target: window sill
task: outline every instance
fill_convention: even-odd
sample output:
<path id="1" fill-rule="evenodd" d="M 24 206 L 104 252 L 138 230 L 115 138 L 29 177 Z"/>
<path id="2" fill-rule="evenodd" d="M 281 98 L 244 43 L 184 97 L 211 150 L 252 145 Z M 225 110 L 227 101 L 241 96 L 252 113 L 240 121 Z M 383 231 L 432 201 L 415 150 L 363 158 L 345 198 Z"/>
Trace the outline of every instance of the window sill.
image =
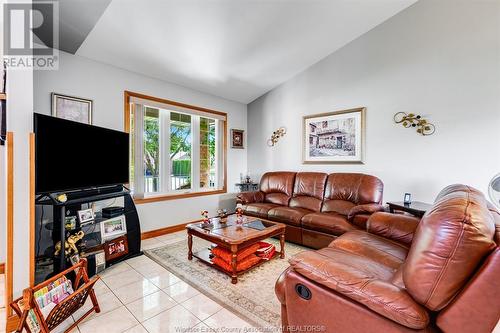
<path id="1" fill-rule="evenodd" d="M 179 199 L 195 197 L 204 196 L 227 193 L 227 191 L 224 187 L 224 189 L 208 191 L 202 191 L 189 193 L 173 194 L 160 195 L 151 197 L 141 198 L 134 198 L 134 203 L 138 205 L 148 203 L 154 202 L 174 200 Z"/>

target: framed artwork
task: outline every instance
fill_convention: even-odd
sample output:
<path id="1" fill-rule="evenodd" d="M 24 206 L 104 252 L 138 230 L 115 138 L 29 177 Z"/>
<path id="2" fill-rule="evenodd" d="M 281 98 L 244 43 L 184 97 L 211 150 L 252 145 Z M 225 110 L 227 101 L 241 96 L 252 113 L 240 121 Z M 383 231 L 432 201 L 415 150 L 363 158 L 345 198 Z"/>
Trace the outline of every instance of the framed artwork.
<path id="1" fill-rule="evenodd" d="M 244 149 L 244 130 L 235 129 L 231 129 L 231 148 Z"/>
<path id="2" fill-rule="evenodd" d="M 340 111 L 304 116 L 303 119 L 303 164 L 309 164 L 363 163 L 364 157 L 365 115 L 365 108 L 356 108 Z"/>
<path id="3" fill-rule="evenodd" d="M 79 122 L 88 124 L 92 124 L 92 113 L 93 101 L 88 99 L 70 96 L 54 93 L 52 93 L 52 116 L 65 119 Z"/>
<path id="4" fill-rule="evenodd" d="M 105 260 L 108 261 L 118 258 L 128 253 L 128 242 L 126 236 L 122 236 L 120 237 L 112 240 L 105 243 L 104 246 L 104 250 Z"/>
<path id="5" fill-rule="evenodd" d="M 126 224 L 126 220 L 124 215 L 112 218 L 102 221 L 100 226 L 101 232 L 101 238 L 103 242 L 107 240 L 112 239 L 127 233 Z"/>
<path id="6" fill-rule="evenodd" d="M 94 219 L 94 213 L 92 209 L 85 209 L 83 210 L 78 210 L 77 212 L 80 223 L 83 223 L 91 221 Z"/>

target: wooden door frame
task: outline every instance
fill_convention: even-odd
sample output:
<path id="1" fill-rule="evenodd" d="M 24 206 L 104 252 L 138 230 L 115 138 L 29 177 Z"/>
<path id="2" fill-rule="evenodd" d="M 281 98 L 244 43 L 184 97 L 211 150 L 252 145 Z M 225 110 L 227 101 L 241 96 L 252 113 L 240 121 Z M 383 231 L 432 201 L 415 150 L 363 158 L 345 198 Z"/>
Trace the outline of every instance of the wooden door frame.
<path id="1" fill-rule="evenodd" d="M 7 255 L 5 267 L 5 296 L 6 318 L 6 331 L 12 331 L 16 329 L 19 319 L 12 311 L 9 305 L 13 299 L 13 270 L 14 232 L 14 132 L 7 132 L 7 214 L 7 247 L 6 249 Z M 35 230 L 34 226 L 35 210 L 35 138 L 34 133 L 29 133 L 29 194 L 30 198 L 29 203 L 30 216 L 29 221 L 29 279 L 30 287 L 34 287 L 35 277 L 35 255 L 34 251 L 35 245 Z"/>
<path id="2" fill-rule="evenodd" d="M 7 132 L 6 140 L 7 156 L 7 199 L 6 203 L 7 207 L 6 216 L 6 238 L 7 244 L 6 253 L 5 276 L 5 296 L 6 318 L 7 332 L 10 327 L 9 323 L 11 320 L 12 314 L 12 310 L 9 305 L 13 299 L 13 252 L 14 230 L 14 150 L 14 132 Z"/>

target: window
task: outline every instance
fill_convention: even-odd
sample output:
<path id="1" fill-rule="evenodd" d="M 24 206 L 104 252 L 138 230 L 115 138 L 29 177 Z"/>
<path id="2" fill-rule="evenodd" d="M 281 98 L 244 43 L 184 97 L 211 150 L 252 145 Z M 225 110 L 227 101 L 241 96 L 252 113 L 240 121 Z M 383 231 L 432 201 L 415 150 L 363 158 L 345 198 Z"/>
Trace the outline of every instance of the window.
<path id="1" fill-rule="evenodd" d="M 129 92 L 125 92 L 125 126 L 130 135 L 131 142 L 130 147 L 130 185 L 137 203 L 200 195 L 222 193 L 226 191 L 225 147 L 226 141 L 226 114 L 219 112 Z"/>

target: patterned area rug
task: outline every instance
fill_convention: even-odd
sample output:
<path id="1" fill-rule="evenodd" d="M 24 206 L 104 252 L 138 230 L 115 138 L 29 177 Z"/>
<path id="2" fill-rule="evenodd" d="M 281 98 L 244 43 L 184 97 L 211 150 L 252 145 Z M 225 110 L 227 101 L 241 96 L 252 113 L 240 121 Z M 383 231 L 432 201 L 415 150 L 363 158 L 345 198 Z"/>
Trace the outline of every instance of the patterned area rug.
<path id="1" fill-rule="evenodd" d="M 257 327 L 279 327 L 281 322 L 280 317 L 280 304 L 275 295 L 274 289 L 275 283 L 279 276 L 289 265 L 288 258 L 307 249 L 301 246 L 286 242 L 285 249 L 286 259 L 276 258 L 257 267 L 238 277 L 238 283 L 233 285 L 229 276 L 201 262 L 195 258 L 190 262 L 187 258 L 187 240 L 154 249 L 143 251 L 146 255 L 218 303 L 238 314 Z M 193 252 L 205 247 L 209 247 L 210 243 L 193 236 Z M 265 241 L 273 243 L 279 251 L 279 240 L 269 239 Z"/>

